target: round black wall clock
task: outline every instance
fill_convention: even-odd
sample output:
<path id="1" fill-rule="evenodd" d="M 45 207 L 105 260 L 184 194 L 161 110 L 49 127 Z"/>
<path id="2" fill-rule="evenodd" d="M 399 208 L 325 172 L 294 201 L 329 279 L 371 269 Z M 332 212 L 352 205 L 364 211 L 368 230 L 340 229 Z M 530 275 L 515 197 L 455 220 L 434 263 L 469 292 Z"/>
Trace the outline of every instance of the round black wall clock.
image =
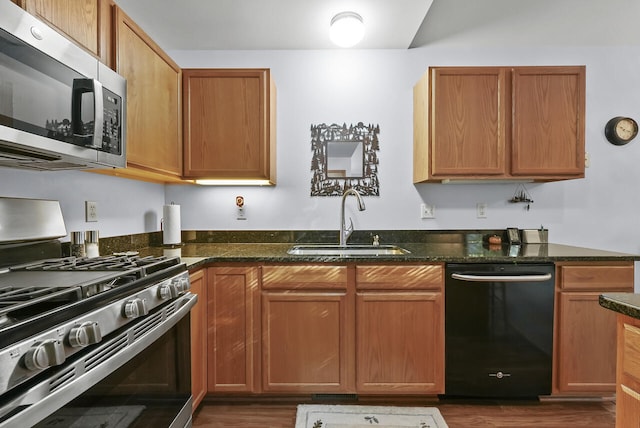
<path id="1" fill-rule="evenodd" d="M 617 145 L 625 145 L 635 138 L 638 133 L 638 124 L 633 118 L 618 116 L 609 120 L 605 126 L 605 136 L 610 143 Z"/>

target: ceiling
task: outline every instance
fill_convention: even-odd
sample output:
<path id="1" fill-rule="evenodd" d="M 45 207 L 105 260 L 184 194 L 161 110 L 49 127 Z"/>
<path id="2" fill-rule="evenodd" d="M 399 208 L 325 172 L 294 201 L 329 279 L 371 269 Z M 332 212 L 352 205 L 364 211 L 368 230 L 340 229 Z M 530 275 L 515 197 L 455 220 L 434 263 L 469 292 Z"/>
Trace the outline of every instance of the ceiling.
<path id="1" fill-rule="evenodd" d="M 592 46 L 613 45 L 640 45 L 640 1 L 632 0 L 351 0 L 115 0 L 118 5 L 135 21 L 165 50 L 224 50 L 335 49 L 328 37 L 328 29 L 331 18 L 341 11 L 353 11 L 361 14 L 367 28 L 364 39 L 356 48 L 361 49 L 406 49 L 436 44 L 493 45 L 505 46 L 538 45 Z"/>
<path id="2" fill-rule="evenodd" d="M 364 39 L 357 47 L 364 49 L 407 49 L 422 23 L 433 0 L 179 0 L 116 0 L 117 4 L 165 50 L 201 49 L 206 50 L 228 49 L 232 50 L 319 49 L 332 49 L 336 47 L 328 39 L 328 31 L 331 18 L 339 12 L 353 11 L 361 15 L 366 26 Z"/>

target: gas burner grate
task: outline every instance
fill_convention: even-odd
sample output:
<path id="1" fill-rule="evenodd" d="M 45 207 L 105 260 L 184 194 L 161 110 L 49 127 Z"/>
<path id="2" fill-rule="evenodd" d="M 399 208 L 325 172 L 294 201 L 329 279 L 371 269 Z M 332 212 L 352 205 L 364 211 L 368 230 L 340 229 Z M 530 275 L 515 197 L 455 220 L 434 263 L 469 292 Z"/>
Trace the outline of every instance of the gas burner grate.
<path id="1" fill-rule="evenodd" d="M 164 256 L 157 257 L 151 256 L 146 257 L 122 255 L 123 256 L 106 256 L 90 258 L 84 257 L 80 258 L 72 257 L 42 260 L 13 267 L 10 269 L 15 271 L 19 270 L 52 271 L 76 271 L 80 270 L 111 271 L 121 271 L 159 264 L 175 264 L 171 260 Z"/>

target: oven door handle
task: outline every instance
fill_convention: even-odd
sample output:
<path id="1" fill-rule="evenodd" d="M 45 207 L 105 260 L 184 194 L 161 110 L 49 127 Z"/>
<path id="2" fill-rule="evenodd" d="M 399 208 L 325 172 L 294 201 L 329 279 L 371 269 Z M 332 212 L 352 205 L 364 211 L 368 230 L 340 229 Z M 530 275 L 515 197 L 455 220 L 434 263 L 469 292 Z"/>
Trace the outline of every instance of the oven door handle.
<path id="1" fill-rule="evenodd" d="M 544 274 L 502 275 L 481 275 L 473 274 L 453 273 L 450 278 L 468 282 L 544 282 L 550 280 L 553 276 L 549 273 Z"/>

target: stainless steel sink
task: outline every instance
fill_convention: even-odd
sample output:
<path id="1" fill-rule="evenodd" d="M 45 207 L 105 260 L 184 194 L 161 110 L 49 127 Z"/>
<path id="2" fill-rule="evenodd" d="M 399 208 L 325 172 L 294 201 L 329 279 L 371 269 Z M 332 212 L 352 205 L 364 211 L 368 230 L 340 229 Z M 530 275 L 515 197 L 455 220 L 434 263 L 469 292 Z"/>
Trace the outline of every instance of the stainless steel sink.
<path id="1" fill-rule="evenodd" d="M 345 246 L 335 245 L 310 244 L 306 245 L 297 245 L 292 247 L 288 250 L 288 254 L 295 255 L 307 255 L 330 256 L 350 257 L 367 256 L 398 256 L 411 253 L 409 250 L 393 245 L 381 245 L 377 246 L 371 245 L 349 245 Z"/>

